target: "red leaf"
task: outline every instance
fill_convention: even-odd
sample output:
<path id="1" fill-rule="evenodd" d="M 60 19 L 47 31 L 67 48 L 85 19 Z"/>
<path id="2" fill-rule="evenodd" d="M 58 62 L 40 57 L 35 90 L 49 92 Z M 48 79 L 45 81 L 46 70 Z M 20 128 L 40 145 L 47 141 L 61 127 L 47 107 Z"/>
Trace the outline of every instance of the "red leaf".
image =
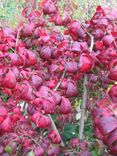
<path id="1" fill-rule="evenodd" d="M 117 85 L 113 85 L 115 86 L 112 86 L 108 93 L 109 95 L 112 99 L 112 101 L 117 103 Z"/>
<path id="2" fill-rule="evenodd" d="M 7 115 L 7 111 L 5 107 L 1 105 L 0 106 L 0 117 L 4 117 L 4 119 Z"/>
<path id="3" fill-rule="evenodd" d="M 13 125 L 11 121 L 10 117 L 7 117 L 0 125 L 0 129 L 1 133 L 6 133 L 14 131 L 13 130 Z"/>
<path id="4" fill-rule="evenodd" d="M 9 56 L 11 60 L 12 65 L 19 65 L 20 63 L 18 54 L 14 53 L 10 53 Z"/>
<path id="5" fill-rule="evenodd" d="M 114 147 L 114 142 L 116 142 L 117 140 L 117 129 L 116 129 L 110 133 L 106 139 L 105 143 L 109 145 L 107 146 L 109 146 L 113 145 Z"/>
<path id="6" fill-rule="evenodd" d="M 52 52 L 50 48 L 48 47 L 43 47 L 40 52 L 41 59 L 42 58 L 45 60 L 49 60 L 51 57 Z"/>
<path id="7" fill-rule="evenodd" d="M 117 152 L 117 145 L 113 146 L 109 149 L 111 150 L 108 152 L 114 156 L 116 156 Z"/>
<path id="8" fill-rule="evenodd" d="M 101 117 L 96 121 L 96 124 L 103 135 L 105 135 L 111 132 L 115 129 L 117 128 L 117 121 L 115 117 L 111 116 L 103 117 L 105 116 Z"/>
<path id="9" fill-rule="evenodd" d="M 103 41 L 104 45 L 108 47 L 109 46 L 111 45 L 114 40 L 113 36 L 109 35 L 107 35 L 103 37 Z"/>
<path id="10" fill-rule="evenodd" d="M 73 148 L 77 148 L 79 146 L 80 142 L 79 138 L 74 138 L 70 140 L 70 144 Z"/>
<path id="11" fill-rule="evenodd" d="M 91 56 L 89 55 L 84 54 L 80 56 L 79 63 L 79 71 L 84 73 L 85 72 L 89 71 L 89 69 L 90 71 L 93 65 L 93 60 Z"/>
<path id="12" fill-rule="evenodd" d="M 37 62 L 37 57 L 35 53 L 31 51 L 28 50 L 27 52 L 28 56 L 28 60 L 30 65 L 35 65 Z"/>
<path id="13" fill-rule="evenodd" d="M 49 92 L 49 88 L 45 86 L 41 86 L 39 89 L 39 90 L 36 94 L 37 96 L 42 98 L 42 97 L 46 98 L 44 97 L 48 97 Z"/>
<path id="14" fill-rule="evenodd" d="M 29 24 L 24 24 L 23 28 L 22 29 L 22 35 L 23 37 L 27 37 L 32 35 L 34 31 L 35 25 L 34 23 L 27 23 Z"/>
<path id="15" fill-rule="evenodd" d="M 38 89 L 42 84 L 43 82 L 42 78 L 37 75 L 33 75 L 32 78 L 32 82 L 34 86 Z"/>
<path id="16" fill-rule="evenodd" d="M 51 122 L 49 118 L 50 117 L 48 117 L 44 115 L 43 115 L 38 119 L 37 119 L 36 123 L 37 127 L 42 128 L 46 128 L 50 126 Z"/>
<path id="17" fill-rule="evenodd" d="M 25 84 L 23 85 L 22 86 L 22 90 L 20 96 L 21 99 L 28 101 L 30 101 L 34 99 L 33 93 L 32 89 L 30 85 Z"/>
<path id="18" fill-rule="evenodd" d="M 13 70 L 9 70 L 4 79 L 3 82 L 2 86 L 7 88 L 11 89 L 15 88 L 16 84 L 17 83 L 16 78 L 13 72 L 11 71 Z"/>
<path id="19" fill-rule="evenodd" d="M 81 43 L 76 41 L 74 42 L 73 43 L 71 49 L 71 51 L 78 52 L 82 51 L 81 50 Z"/>
<path id="20" fill-rule="evenodd" d="M 117 65 L 116 65 L 110 70 L 109 77 L 111 79 L 117 81 Z"/>
<path id="21" fill-rule="evenodd" d="M 60 104 L 62 98 L 60 94 L 56 92 L 53 93 L 53 98 L 56 104 L 56 105 Z"/>
<path id="22" fill-rule="evenodd" d="M 60 107 L 60 111 L 62 114 L 66 114 L 71 113 L 72 109 L 70 101 L 66 98 L 64 97 L 62 97 L 62 99 Z"/>
<path id="23" fill-rule="evenodd" d="M 60 135 L 58 135 L 54 130 L 52 131 L 48 134 L 48 138 L 52 141 L 52 143 L 56 144 L 60 144 L 61 143 L 61 139 Z"/>
<path id="24" fill-rule="evenodd" d="M 41 147 L 36 147 L 34 151 L 35 155 L 36 156 L 44 156 L 44 152 L 45 152 L 43 148 Z"/>
<path id="25" fill-rule="evenodd" d="M 43 101 L 43 107 L 45 114 L 54 114 L 56 106 L 56 104 L 55 104 L 53 100 L 53 102 L 45 99 Z"/>
<path id="26" fill-rule="evenodd" d="M 70 61 L 72 62 L 68 62 L 66 65 L 66 71 L 70 73 L 76 73 L 78 70 L 78 63 L 74 61 Z"/>
<path id="27" fill-rule="evenodd" d="M 72 97 L 77 96 L 78 92 L 77 90 L 77 86 L 71 82 L 68 82 L 67 86 L 66 95 L 68 97 Z"/>
<path id="28" fill-rule="evenodd" d="M 47 0 L 45 4 L 44 2 L 43 10 L 44 14 L 49 14 L 56 13 L 57 9 L 53 2 L 49 0 Z"/>

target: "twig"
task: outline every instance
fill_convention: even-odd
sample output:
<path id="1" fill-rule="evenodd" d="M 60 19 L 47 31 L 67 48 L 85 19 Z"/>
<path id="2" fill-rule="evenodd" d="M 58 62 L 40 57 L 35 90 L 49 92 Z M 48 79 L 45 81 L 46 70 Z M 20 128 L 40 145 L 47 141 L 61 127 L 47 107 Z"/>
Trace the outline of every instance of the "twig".
<path id="1" fill-rule="evenodd" d="M 34 143 L 40 147 L 40 145 L 33 137 L 28 135 L 29 136 L 25 136 L 31 139 Z"/>
<path id="2" fill-rule="evenodd" d="M 59 135 L 60 135 L 58 130 L 50 114 L 47 116 L 50 118 L 51 122 L 52 129 Z M 58 91 L 57 90 L 59 87 L 61 83 L 62 82 L 66 72 L 66 71 L 65 69 L 62 75 L 61 79 L 58 83 L 54 89 L 54 91 Z M 65 146 L 63 141 L 61 141 L 61 146 L 65 147 L 63 146 Z"/>
<path id="3" fill-rule="evenodd" d="M 23 110 L 25 111 L 27 103 L 25 102 L 24 101 Z"/>
<path id="4" fill-rule="evenodd" d="M 16 42 L 16 46 L 15 47 L 19 46 L 18 45 L 18 42 L 21 29 L 22 28 L 19 28 L 17 34 Z"/>
<path id="5" fill-rule="evenodd" d="M 84 75 L 84 79 L 83 88 L 83 92 L 82 101 L 81 114 L 80 122 L 79 133 L 79 138 L 82 139 L 83 139 L 84 123 L 85 111 L 87 99 L 87 77 L 88 76 Z"/>
<path id="6" fill-rule="evenodd" d="M 9 44 L 8 42 L 7 45 L 14 53 L 15 51 Z"/>
<path id="7" fill-rule="evenodd" d="M 55 92 L 59 87 L 62 82 L 66 72 L 66 71 L 65 69 L 62 75 L 61 79 L 58 83 L 54 89 Z"/>
<path id="8" fill-rule="evenodd" d="M 60 135 L 58 130 L 50 114 L 47 116 L 50 118 L 51 122 L 52 129 L 58 134 L 56 135 Z M 61 142 L 61 146 L 65 147 L 63 146 L 65 146 L 62 140 Z"/>

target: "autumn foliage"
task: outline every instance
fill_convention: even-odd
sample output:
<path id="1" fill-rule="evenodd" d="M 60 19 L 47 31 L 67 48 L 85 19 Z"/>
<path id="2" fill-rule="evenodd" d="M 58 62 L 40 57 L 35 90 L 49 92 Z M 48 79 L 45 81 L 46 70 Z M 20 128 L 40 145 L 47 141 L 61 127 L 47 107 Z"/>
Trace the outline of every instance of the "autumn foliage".
<path id="1" fill-rule="evenodd" d="M 74 137 L 65 141 L 61 135 L 63 129 L 66 123 L 71 123 L 78 124 L 75 118 L 76 110 L 74 107 L 75 98 L 82 99 L 83 90 L 82 85 L 84 76 L 87 76 L 88 80 L 87 88 L 88 92 L 87 107 L 90 116 L 92 116 L 93 122 L 94 136 L 100 140 L 106 145 L 107 151 L 106 155 L 111 154 L 115 156 L 117 155 L 117 118 L 116 114 L 117 106 L 117 84 L 114 84 L 117 80 L 117 10 L 98 6 L 94 15 L 90 20 L 83 23 L 77 20 L 73 20 L 67 11 L 64 9 L 64 18 L 60 13 L 55 0 L 43 0 L 38 4 L 39 10 L 34 10 L 27 7 L 23 9 L 22 16 L 25 17 L 27 22 L 23 22 L 18 25 L 15 30 L 6 27 L 0 29 L 0 92 L 1 96 L 0 103 L 0 154 L 4 156 L 10 155 L 14 156 L 17 154 L 24 156 L 33 151 L 35 156 L 42 156 L 46 155 L 51 156 L 59 156 L 62 154 L 66 156 L 71 155 L 70 149 L 72 151 L 72 155 L 83 156 L 91 156 L 90 143 L 86 140 L 81 140 L 77 137 Z M 56 116 L 56 125 L 58 132 L 53 128 L 54 116 Z M 64 27 L 64 33 L 57 28 Z"/>

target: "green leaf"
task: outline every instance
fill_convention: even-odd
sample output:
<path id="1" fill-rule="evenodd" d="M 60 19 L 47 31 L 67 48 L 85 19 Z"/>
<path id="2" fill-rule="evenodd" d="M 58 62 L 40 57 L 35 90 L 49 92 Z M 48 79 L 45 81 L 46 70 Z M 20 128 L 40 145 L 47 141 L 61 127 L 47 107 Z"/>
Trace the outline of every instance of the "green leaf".
<path id="1" fill-rule="evenodd" d="M 57 115 L 56 114 L 52 114 L 51 116 L 54 122 L 56 122 Z"/>
<path id="2" fill-rule="evenodd" d="M 37 46 L 35 45 L 31 48 L 34 50 L 38 49 L 37 48 Z"/>
<path id="3" fill-rule="evenodd" d="M 99 156 L 95 150 L 94 150 L 92 151 L 91 152 L 92 156 Z"/>
<path id="4" fill-rule="evenodd" d="M 30 151 L 27 155 L 28 156 L 35 156 L 33 151 L 34 150 Z"/>
<path id="5" fill-rule="evenodd" d="M 74 131 L 75 130 L 75 126 L 72 124 L 68 124 L 64 127 L 64 131 Z"/>
<path id="6" fill-rule="evenodd" d="M 67 124 L 64 128 L 62 133 L 62 137 L 64 141 L 66 141 L 72 138 L 77 137 L 76 130 L 76 129 L 75 125 L 71 124 Z"/>
<path id="7" fill-rule="evenodd" d="M 10 53 L 14 53 L 12 49 L 9 49 L 8 52 Z"/>
<path id="8" fill-rule="evenodd" d="M 12 152 L 12 148 L 10 146 L 6 146 L 4 150 L 5 150 L 6 153 L 11 154 Z"/>
<path id="9" fill-rule="evenodd" d="M 9 98 L 9 96 L 5 94 L 1 96 L 1 97 L 3 101 L 3 102 L 7 102 Z"/>

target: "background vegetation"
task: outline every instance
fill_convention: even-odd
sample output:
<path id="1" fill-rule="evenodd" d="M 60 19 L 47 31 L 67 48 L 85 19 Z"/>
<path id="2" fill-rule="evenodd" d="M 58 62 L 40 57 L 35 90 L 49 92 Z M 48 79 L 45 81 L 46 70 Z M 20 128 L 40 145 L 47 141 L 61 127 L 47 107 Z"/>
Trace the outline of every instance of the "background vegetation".
<path id="1" fill-rule="evenodd" d="M 59 4 L 61 8 L 64 4 L 65 6 L 67 1 L 69 5 L 68 7 L 72 7 L 72 8 L 74 11 L 74 15 L 73 15 L 75 19 L 79 19 L 84 20 L 88 19 L 92 16 L 95 11 L 96 6 L 100 5 L 105 6 L 105 5 L 108 6 L 117 7 L 117 1 L 115 0 L 82 0 L 59 0 Z M 32 1 L 33 0 L 0 0 L 0 24 L 1 26 L 5 26 L 9 25 L 10 27 L 14 27 L 20 20 L 21 22 L 21 12 L 23 7 L 25 6 L 29 6 Z M 41 0 L 37 0 L 38 3 Z"/>

